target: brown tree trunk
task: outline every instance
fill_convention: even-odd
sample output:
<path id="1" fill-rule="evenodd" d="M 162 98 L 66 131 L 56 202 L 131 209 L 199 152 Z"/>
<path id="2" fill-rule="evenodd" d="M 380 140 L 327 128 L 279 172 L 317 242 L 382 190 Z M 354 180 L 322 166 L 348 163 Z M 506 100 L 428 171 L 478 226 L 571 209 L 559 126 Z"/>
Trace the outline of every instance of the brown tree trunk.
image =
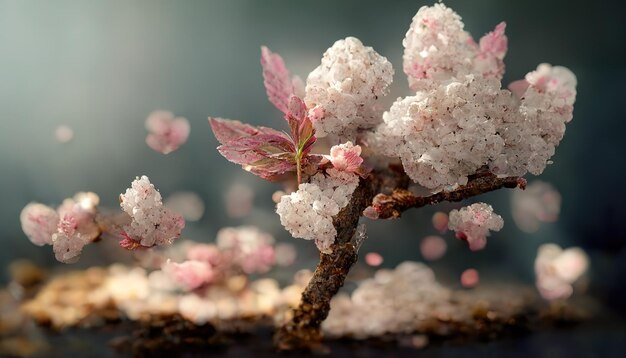
<path id="1" fill-rule="evenodd" d="M 331 246 L 332 254 L 320 254 L 320 261 L 308 285 L 302 295 L 299 306 L 294 310 L 292 319 L 279 329 L 274 336 L 275 346 L 280 350 L 314 349 L 320 346 L 322 336 L 320 326 L 330 312 L 330 301 L 343 285 L 351 267 L 357 260 L 358 245 L 353 239 L 357 230 L 358 222 L 365 208 L 371 205 L 382 219 L 399 217 L 404 210 L 435 204 L 442 201 L 460 201 L 471 197 L 502 188 L 524 188 L 526 183 L 523 178 L 515 177 L 499 178 L 488 172 L 480 172 L 469 177 L 467 184 L 449 192 L 444 191 L 428 196 L 419 197 L 407 190 L 409 179 L 403 172 L 394 168 L 390 168 L 386 170 L 372 173 L 367 179 L 361 179 L 359 185 L 353 194 L 349 203 L 334 219 L 333 223 L 337 233 L 336 242 Z M 381 190 L 390 194 L 379 193 Z"/>
<path id="2" fill-rule="evenodd" d="M 336 241 L 331 247 L 333 252 L 329 254 L 320 254 L 320 261 L 308 285 L 302 295 L 300 305 L 294 310 L 292 319 L 277 331 L 274 338 L 276 346 L 279 350 L 312 349 L 321 342 L 320 324 L 326 319 L 330 310 L 330 301 L 343 285 L 351 267 L 357 260 L 358 245 L 352 240 L 356 233 L 358 222 L 362 212 L 372 201 L 374 193 L 370 180 L 361 180 L 349 203 L 334 219 L 334 226 L 337 231 Z"/>

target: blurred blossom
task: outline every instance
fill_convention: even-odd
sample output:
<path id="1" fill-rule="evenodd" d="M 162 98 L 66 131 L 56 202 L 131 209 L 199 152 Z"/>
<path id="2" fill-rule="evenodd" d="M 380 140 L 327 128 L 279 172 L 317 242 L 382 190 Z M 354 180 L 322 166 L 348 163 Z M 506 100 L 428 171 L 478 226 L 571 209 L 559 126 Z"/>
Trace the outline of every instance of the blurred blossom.
<path id="1" fill-rule="evenodd" d="M 152 149 L 163 154 L 168 154 L 178 149 L 180 145 L 184 144 L 187 140 L 190 132 L 190 126 L 189 122 L 186 118 L 180 117 L 175 118 L 172 112 L 164 111 L 153 111 L 146 120 L 145 126 L 149 133 L 146 139 L 147 145 Z"/>
<path id="2" fill-rule="evenodd" d="M 513 219 L 520 230 L 529 233 L 538 232 L 541 222 L 556 222 L 559 216 L 561 205 L 561 195 L 551 184 L 537 180 L 527 185 L 526 190 L 514 190 L 512 196 L 511 202 Z"/>
<path id="3" fill-rule="evenodd" d="M 284 267 L 291 266 L 295 261 L 297 257 L 297 250 L 293 244 L 284 243 L 276 244 L 275 251 L 275 260 L 277 265 Z"/>
<path id="4" fill-rule="evenodd" d="M 573 291 L 572 284 L 585 273 L 589 265 L 589 261 L 587 255 L 581 248 L 577 247 L 569 248 L 564 250 L 556 244 L 544 244 L 539 247 L 537 256 L 535 260 L 536 285 L 542 297 L 548 300 L 565 299 L 572 295 Z"/>
<path id="5" fill-rule="evenodd" d="M 205 208 L 205 204 L 197 193 L 188 191 L 180 191 L 171 194 L 165 201 L 164 205 L 171 210 L 181 214 L 187 221 L 197 221 L 201 219 L 204 214 Z"/>
<path id="6" fill-rule="evenodd" d="M 284 191 L 280 190 L 276 191 L 272 194 L 272 201 L 277 204 L 280 202 L 283 195 L 287 195 L 286 194 Z"/>
<path id="7" fill-rule="evenodd" d="M 67 143 L 72 140 L 74 136 L 74 132 L 72 128 L 66 125 L 59 125 L 55 130 L 54 134 L 56 139 L 59 143 Z"/>
<path id="8" fill-rule="evenodd" d="M 447 244 L 443 238 L 435 235 L 425 237 L 420 244 L 420 250 L 422 255 L 425 260 L 432 261 L 437 260 L 444 256 L 446 252 L 447 248 Z"/>
<path id="9" fill-rule="evenodd" d="M 235 183 L 225 192 L 224 199 L 225 202 L 227 215 L 232 218 L 241 218 L 247 216 L 250 212 L 253 206 L 254 192 L 249 186 L 239 183 Z"/>
<path id="10" fill-rule="evenodd" d="M 384 260 L 382 256 L 378 253 L 374 252 L 369 252 L 371 253 L 366 254 L 365 259 L 366 263 L 370 266 L 375 266 L 373 267 L 380 266 L 383 262 Z"/>
<path id="11" fill-rule="evenodd" d="M 435 229 L 440 233 L 443 234 L 447 232 L 448 228 L 448 216 L 446 213 L 442 212 L 437 212 L 433 215 L 432 220 L 432 224 Z"/>
<path id="12" fill-rule="evenodd" d="M 471 268 L 466 270 L 461 274 L 461 285 L 466 288 L 472 288 L 478 285 L 479 281 L 480 280 L 478 271 L 474 269 Z"/>

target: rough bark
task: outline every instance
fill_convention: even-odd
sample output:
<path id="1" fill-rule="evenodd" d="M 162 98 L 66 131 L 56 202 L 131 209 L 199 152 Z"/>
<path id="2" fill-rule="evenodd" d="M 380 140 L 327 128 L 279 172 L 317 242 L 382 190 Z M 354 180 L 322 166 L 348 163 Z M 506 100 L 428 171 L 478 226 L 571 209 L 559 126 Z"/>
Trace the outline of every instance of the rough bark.
<path id="1" fill-rule="evenodd" d="M 502 188 L 524 188 L 525 180 L 518 177 L 499 178 L 489 173 L 480 173 L 470 177 L 467 184 L 449 192 L 440 192 L 429 196 L 419 197 L 408 191 L 409 180 L 407 175 L 393 167 L 383 171 L 373 172 L 368 178 L 361 180 L 349 203 L 334 219 L 334 225 L 337 231 L 337 237 L 330 254 L 320 254 L 320 261 L 308 285 L 302 295 L 299 306 L 293 311 L 292 319 L 279 329 L 274 336 L 275 345 L 280 350 L 314 349 L 320 346 L 322 337 L 320 327 L 330 311 L 330 301 L 343 285 L 351 267 L 357 260 L 357 248 L 352 239 L 356 232 L 358 223 L 364 209 L 372 205 L 381 218 L 397 218 L 404 210 L 435 204 L 442 201 L 460 201 L 473 196 Z M 391 191 L 390 195 L 379 193 Z"/>
<path id="2" fill-rule="evenodd" d="M 357 248 L 352 239 L 356 232 L 359 219 L 363 210 L 370 204 L 374 194 L 371 180 L 361 180 L 348 205 L 335 217 L 333 222 L 337 233 L 336 241 L 331 247 L 333 252 L 329 254 L 320 254 L 320 261 L 308 285 L 303 293 L 298 308 L 294 310 L 292 319 L 277 331 L 275 337 L 275 344 L 279 350 L 312 349 L 321 342 L 320 324 L 326 319 L 330 310 L 330 301 L 342 286 L 351 267 L 357 260 Z"/>

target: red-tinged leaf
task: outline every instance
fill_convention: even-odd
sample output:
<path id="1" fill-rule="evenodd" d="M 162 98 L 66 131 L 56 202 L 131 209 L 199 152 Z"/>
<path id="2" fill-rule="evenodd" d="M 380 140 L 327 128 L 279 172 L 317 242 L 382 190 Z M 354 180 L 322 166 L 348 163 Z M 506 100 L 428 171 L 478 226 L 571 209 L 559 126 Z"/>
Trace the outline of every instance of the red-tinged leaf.
<path id="1" fill-rule="evenodd" d="M 294 88 L 289 73 L 281 56 L 273 53 L 266 47 L 264 45 L 261 49 L 261 63 L 263 70 L 264 83 L 269 101 L 277 107 L 282 113 L 287 113 L 288 109 L 288 102 L 290 97 L 294 92 Z"/>
<path id="2" fill-rule="evenodd" d="M 265 152 L 271 154 L 285 152 L 295 152 L 295 148 L 291 140 L 282 133 L 276 132 L 280 134 L 262 134 L 236 139 L 223 145 L 228 147 L 234 150 L 249 151 L 251 150 Z"/>
<path id="3" fill-rule="evenodd" d="M 295 149 L 290 139 L 283 134 L 277 131 L 278 135 L 272 134 L 260 134 L 241 138 L 233 140 L 219 147 L 218 150 L 226 159 L 234 163 L 244 166 L 252 165 L 256 162 L 276 156 L 287 159 L 291 158 L 293 161 Z"/>
<path id="4" fill-rule="evenodd" d="M 285 174 L 296 170 L 296 164 L 291 160 L 285 160 L 273 158 L 267 158 L 244 167 L 244 169 L 264 179 L 273 181 L 283 179 Z"/>
<path id="5" fill-rule="evenodd" d="M 305 117 L 301 122 L 299 128 L 299 140 L 301 141 L 305 141 L 303 146 L 307 146 L 308 142 L 312 139 L 311 138 L 315 139 L 314 135 L 315 133 L 314 128 L 312 122 L 309 118 L 310 117 Z M 315 141 L 314 139 L 313 144 Z"/>
<path id="6" fill-rule="evenodd" d="M 244 166 L 249 164 L 266 158 L 263 154 L 253 150 L 247 150 L 235 149 L 226 145 L 222 145 L 217 148 L 220 154 L 225 157 L 228 161 Z"/>
<path id="7" fill-rule="evenodd" d="M 209 117 L 209 123 L 216 138 L 221 144 L 225 144 L 235 139 L 248 136 L 259 134 L 261 129 L 241 122 L 236 120 L 232 120 L 226 119 Z"/>
<path id="8" fill-rule="evenodd" d="M 302 99 L 294 95 L 292 95 L 289 100 L 288 111 L 287 115 L 292 116 L 300 122 L 306 117 L 307 113 L 307 109 L 306 105 Z"/>

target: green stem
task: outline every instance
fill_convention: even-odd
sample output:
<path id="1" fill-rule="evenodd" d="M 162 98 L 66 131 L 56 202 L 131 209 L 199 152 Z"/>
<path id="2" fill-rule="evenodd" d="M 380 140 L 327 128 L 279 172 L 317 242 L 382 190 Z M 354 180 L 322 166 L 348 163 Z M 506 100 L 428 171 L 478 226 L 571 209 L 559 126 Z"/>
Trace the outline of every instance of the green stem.
<path id="1" fill-rule="evenodd" d="M 296 155 L 297 171 L 297 175 L 298 187 L 301 182 L 302 178 L 301 171 L 301 152 L 299 149 Z"/>

